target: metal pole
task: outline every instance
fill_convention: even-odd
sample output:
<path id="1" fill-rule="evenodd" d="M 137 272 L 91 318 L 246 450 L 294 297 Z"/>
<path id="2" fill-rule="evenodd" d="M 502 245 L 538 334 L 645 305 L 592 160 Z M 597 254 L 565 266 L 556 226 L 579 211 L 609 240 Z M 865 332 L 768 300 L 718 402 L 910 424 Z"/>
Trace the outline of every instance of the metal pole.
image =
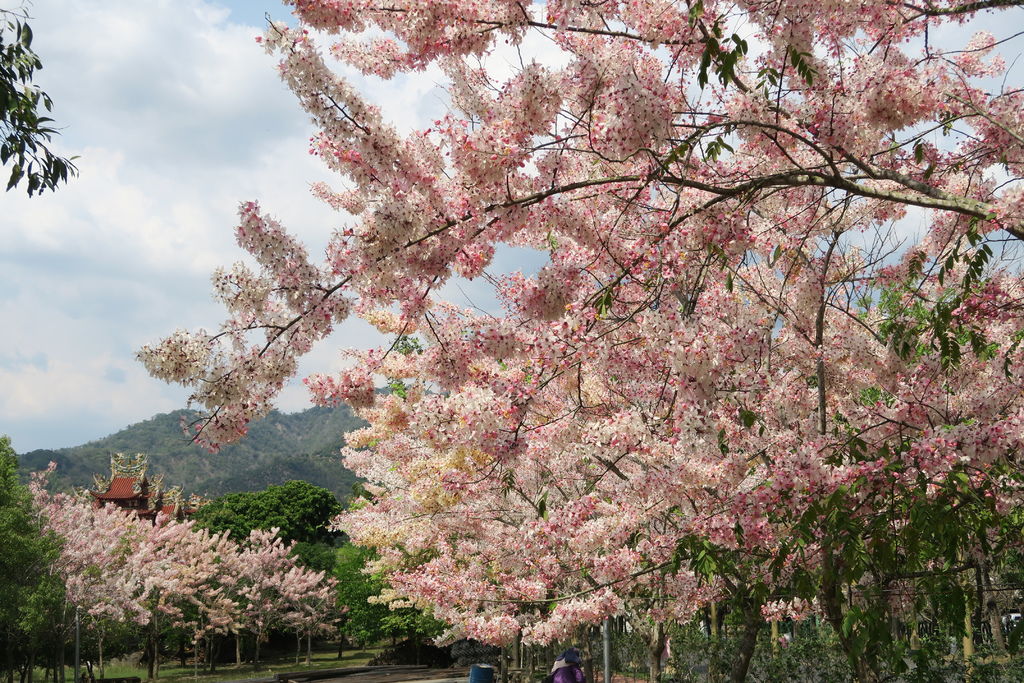
<path id="1" fill-rule="evenodd" d="M 611 663 L 611 640 L 610 617 L 606 617 L 603 623 L 603 679 L 604 683 L 611 683 L 612 678 Z"/>
<path id="2" fill-rule="evenodd" d="M 74 663 L 74 683 L 81 683 L 80 678 L 80 626 L 79 609 L 76 605 L 75 620 L 75 640 Z"/>

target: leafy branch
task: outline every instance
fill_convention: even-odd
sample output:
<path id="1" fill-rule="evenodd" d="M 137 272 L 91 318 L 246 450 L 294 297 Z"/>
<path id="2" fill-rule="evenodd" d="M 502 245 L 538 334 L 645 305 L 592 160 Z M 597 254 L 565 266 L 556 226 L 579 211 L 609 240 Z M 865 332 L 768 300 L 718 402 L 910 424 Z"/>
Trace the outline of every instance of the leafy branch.
<path id="1" fill-rule="evenodd" d="M 13 163 L 6 187 L 8 192 L 23 180 L 27 180 L 27 191 L 30 196 L 48 189 L 53 190 L 78 172 L 73 160 L 61 157 L 53 153 L 47 145 L 58 131 L 52 125 L 53 119 L 43 113 L 52 111 L 53 101 L 40 87 L 32 84 L 34 73 L 43 67 L 41 61 L 32 48 L 33 32 L 23 17 L 9 10 L 0 10 L 0 164 Z"/>

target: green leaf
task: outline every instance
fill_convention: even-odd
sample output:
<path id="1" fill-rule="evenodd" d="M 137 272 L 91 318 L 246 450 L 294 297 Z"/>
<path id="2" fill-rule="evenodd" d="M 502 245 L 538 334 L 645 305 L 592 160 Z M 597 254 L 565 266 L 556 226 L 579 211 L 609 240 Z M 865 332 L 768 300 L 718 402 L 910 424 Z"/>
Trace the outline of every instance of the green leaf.
<path id="1" fill-rule="evenodd" d="M 678 548 L 673 554 L 670 560 L 669 565 L 670 573 L 674 574 L 678 572 L 681 566 L 682 556 Z"/>
<path id="2" fill-rule="evenodd" d="M 695 26 L 697 22 L 703 14 L 704 9 L 702 0 L 697 0 L 689 9 L 688 15 L 689 23 L 691 27 Z"/>
<path id="3" fill-rule="evenodd" d="M 857 620 L 857 616 L 854 610 L 852 608 L 844 615 L 841 628 L 844 637 L 849 638 L 852 632 L 854 624 Z"/>
<path id="4" fill-rule="evenodd" d="M 804 58 L 812 56 L 808 53 L 801 53 L 791 46 L 787 46 L 787 51 L 792 64 L 798 73 L 808 86 L 813 85 L 813 79 L 817 72 Z"/>
<path id="5" fill-rule="evenodd" d="M 6 189 L 9 190 L 13 188 L 19 181 L 23 175 L 22 167 L 18 164 L 15 164 L 12 168 L 12 170 L 8 184 Z"/>
<path id="6" fill-rule="evenodd" d="M 407 388 L 404 382 L 399 379 L 391 379 L 388 384 L 391 394 L 399 397 L 403 399 L 407 398 Z"/>

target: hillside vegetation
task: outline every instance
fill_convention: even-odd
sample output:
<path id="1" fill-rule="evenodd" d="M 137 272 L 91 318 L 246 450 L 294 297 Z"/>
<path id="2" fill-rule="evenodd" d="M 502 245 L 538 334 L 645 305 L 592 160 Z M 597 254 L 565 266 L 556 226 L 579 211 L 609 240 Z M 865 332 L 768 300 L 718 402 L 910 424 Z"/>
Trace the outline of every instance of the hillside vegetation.
<path id="1" fill-rule="evenodd" d="M 357 477 L 341 465 L 338 453 L 345 433 L 364 425 L 345 405 L 335 408 L 314 407 L 299 413 L 286 414 L 275 411 L 251 426 L 249 435 L 213 455 L 189 442 L 181 431 L 180 420 L 191 416 L 189 411 L 181 410 L 158 415 L 101 439 L 78 446 L 52 450 L 43 449 L 27 452 L 18 456 L 20 474 L 45 468 L 50 461 L 57 462 L 57 470 L 51 480 L 57 489 L 92 485 L 93 474 L 109 474 L 109 455 L 115 452 L 148 453 L 151 475 L 163 473 L 165 486 L 181 485 L 186 495 L 196 493 L 210 498 L 234 492 L 263 490 L 268 486 L 292 480 L 308 481 L 328 489 L 341 499 L 347 498 Z"/>

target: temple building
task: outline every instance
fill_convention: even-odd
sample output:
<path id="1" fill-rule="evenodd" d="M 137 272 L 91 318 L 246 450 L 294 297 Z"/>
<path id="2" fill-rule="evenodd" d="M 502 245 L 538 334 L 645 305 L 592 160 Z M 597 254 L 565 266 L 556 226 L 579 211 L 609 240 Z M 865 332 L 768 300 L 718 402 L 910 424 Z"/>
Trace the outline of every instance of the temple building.
<path id="1" fill-rule="evenodd" d="M 94 474 L 94 488 L 89 491 L 95 508 L 110 505 L 133 511 L 141 518 L 155 522 L 157 515 L 163 513 L 174 519 L 181 520 L 191 515 L 201 504 L 202 500 L 193 494 L 187 501 L 183 499 L 181 487 L 174 487 L 163 490 L 163 475 L 147 476 L 148 458 L 146 454 L 138 453 L 133 456 L 115 452 L 111 457 L 109 477 Z"/>

